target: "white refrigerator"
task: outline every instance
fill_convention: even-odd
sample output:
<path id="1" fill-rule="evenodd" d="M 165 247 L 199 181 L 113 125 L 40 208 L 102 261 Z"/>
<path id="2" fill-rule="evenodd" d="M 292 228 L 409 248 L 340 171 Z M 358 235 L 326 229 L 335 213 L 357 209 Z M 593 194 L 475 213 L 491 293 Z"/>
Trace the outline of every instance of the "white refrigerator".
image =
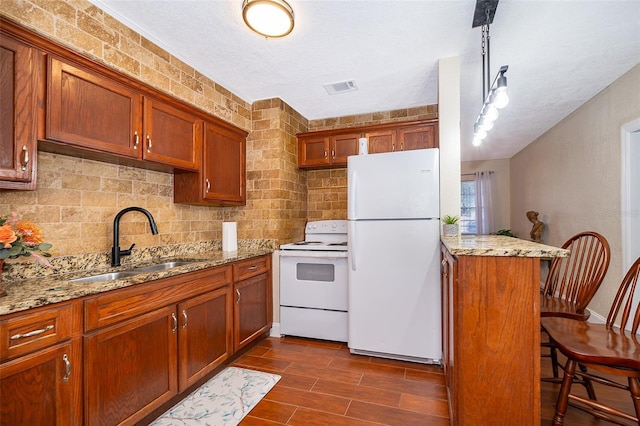
<path id="1" fill-rule="evenodd" d="M 441 332 L 439 191 L 439 149 L 424 149 L 348 157 L 348 297 L 348 345 L 352 353 L 427 363 L 440 364 L 442 359 Z"/>

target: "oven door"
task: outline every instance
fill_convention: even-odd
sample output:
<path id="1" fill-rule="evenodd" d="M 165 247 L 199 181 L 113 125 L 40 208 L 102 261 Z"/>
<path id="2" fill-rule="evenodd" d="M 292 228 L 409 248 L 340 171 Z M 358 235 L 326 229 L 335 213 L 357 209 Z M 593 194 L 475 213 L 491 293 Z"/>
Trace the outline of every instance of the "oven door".
<path id="1" fill-rule="evenodd" d="M 314 256 L 313 251 L 303 255 L 299 252 L 280 252 L 280 305 L 285 306 L 326 309 L 330 310 L 347 311 L 348 305 L 348 290 L 347 285 L 348 277 L 346 252 L 331 254 L 324 252 L 318 257 Z"/>

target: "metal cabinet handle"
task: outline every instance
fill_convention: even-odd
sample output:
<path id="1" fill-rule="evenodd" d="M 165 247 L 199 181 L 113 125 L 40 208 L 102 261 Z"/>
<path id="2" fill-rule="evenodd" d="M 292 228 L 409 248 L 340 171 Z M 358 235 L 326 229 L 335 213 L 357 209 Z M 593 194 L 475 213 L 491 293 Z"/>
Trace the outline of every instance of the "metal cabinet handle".
<path id="1" fill-rule="evenodd" d="M 152 145 L 152 141 L 150 135 L 148 135 L 146 136 L 147 142 L 147 153 L 150 153 L 151 151 Z"/>
<path id="2" fill-rule="evenodd" d="M 239 289 L 236 289 L 236 293 L 237 297 L 236 303 L 239 303 L 240 301 L 240 297 L 241 297 Z"/>
<path id="3" fill-rule="evenodd" d="M 17 334 L 10 337 L 10 340 L 17 340 L 22 338 L 26 338 L 38 335 L 50 330 L 54 329 L 54 325 L 49 325 L 45 327 L 44 328 L 35 330 L 25 333 L 21 334 Z"/>
<path id="4" fill-rule="evenodd" d="M 392 152 L 396 151 L 395 150 L 395 144 L 392 144 Z"/>
<path id="5" fill-rule="evenodd" d="M 256 265 L 254 265 L 248 268 L 249 271 L 254 271 L 258 269 L 258 266 Z"/>
<path id="6" fill-rule="evenodd" d="M 326 150 L 325 149 L 324 154 L 325 159 L 329 158 L 328 157 L 328 154 Z"/>
<path id="7" fill-rule="evenodd" d="M 441 269 L 444 277 L 447 278 L 448 276 L 448 263 L 446 260 L 442 260 L 441 263 Z"/>
<path id="8" fill-rule="evenodd" d="M 136 151 L 139 145 L 139 136 L 137 131 L 135 131 L 134 134 L 134 144 L 133 149 Z"/>
<path id="9" fill-rule="evenodd" d="M 182 314 L 184 319 L 182 329 L 183 327 L 183 329 L 187 327 L 188 319 L 188 317 L 185 309 L 184 311 L 183 309 Z"/>
<path id="10" fill-rule="evenodd" d="M 332 150 L 332 158 L 335 159 L 336 158 L 335 154 L 335 150 Z"/>
<path id="11" fill-rule="evenodd" d="M 178 326 L 178 321 L 176 316 L 175 313 L 172 313 L 171 315 L 173 322 L 173 326 L 172 331 L 174 334 L 177 330 Z"/>
<path id="12" fill-rule="evenodd" d="M 401 152 L 402 151 L 404 150 L 403 143 L 401 143 L 400 148 Z"/>
<path id="13" fill-rule="evenodd" d="M 65 375 L 63 378 L 63 382 L 68 382 L 71 372 L 71 366 L 70 362 L 66 353 L 64 353 L 62 359 L 65 364 Z"/>
<path id="14" fill-rule="evenodd" d="M 209 192 L 211 188 L 211 184 L 209 180 L 210 179 L 205 179 L 206 187 L 206 193 L 208 193 Z"/>
<path id="15" fill-rule="evenodd" d="M 22 149 L 23 157 L 22 168 L 21 166 L 22 171 L 26 171 L 29 161 L 29 156 L 28 149 L 26 145 L 23 145 Z"/>

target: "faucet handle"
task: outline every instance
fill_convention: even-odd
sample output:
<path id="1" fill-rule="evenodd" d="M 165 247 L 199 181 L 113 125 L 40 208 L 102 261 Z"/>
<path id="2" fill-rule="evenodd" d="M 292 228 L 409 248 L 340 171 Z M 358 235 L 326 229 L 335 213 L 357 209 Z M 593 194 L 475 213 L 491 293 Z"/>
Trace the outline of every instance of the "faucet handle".
<path id="1" fill-rule="evenodd" d="M 134 248 L 135 244 L 134 242 L 130 247 L 130 248 L 126 250 L 122 250 L 120 251 L 120 255 L 131 255 L 132 249 Z"/>

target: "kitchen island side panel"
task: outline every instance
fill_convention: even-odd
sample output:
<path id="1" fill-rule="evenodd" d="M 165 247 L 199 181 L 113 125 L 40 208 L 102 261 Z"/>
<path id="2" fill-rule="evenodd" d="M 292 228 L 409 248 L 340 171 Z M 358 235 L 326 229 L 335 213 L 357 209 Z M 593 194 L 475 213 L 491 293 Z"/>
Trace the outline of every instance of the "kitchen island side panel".
<path id="1" fill-rule="evenodd" d="M 452 425 L 484 425 L 495 424 L 540 425 L 540 347 L 539 294 L 540 258 L 533 257 L 457 256 L 458 276 L 457 285 L 453 290 L 454 323 L 453 332 L 453 398 L 457 398 L 456 405 L 459 410 L 452 419 Z"/>

